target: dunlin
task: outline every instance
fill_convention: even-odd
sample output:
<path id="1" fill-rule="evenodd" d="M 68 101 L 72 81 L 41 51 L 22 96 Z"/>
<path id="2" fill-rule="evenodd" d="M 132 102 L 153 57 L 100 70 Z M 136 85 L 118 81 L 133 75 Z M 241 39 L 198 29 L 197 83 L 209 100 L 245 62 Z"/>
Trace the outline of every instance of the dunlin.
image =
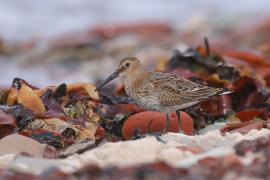
<path id="1" fill-rule="evenodd" d="M 212 96 L 217 95 L 225 94 L 226 92 L 221 88 L 215 88 L 202 85 L 193 82 L 175 75 L 166 73 L 145 71 L 140 61 L 135 57 L 127 57 L 122 59 L 116 71 L 109 76 L 102 84 L 97 87 L 97 91 L 106 84 L 110 81 L 120 76 L 124 76 L 124 84 L 126 93 L 136 102 L 136 104 L 143 108 L 143 109 L 161 112 L 166 114 L 166 131 L 169 126 L 169 118 L 168 116 L 169 112 L 176 111 L 177 117 L 178 117 L 179 129 L 180 131 L 180 110 L 191 106 L 196 104 L 201 101 L 207 99 Z"/>

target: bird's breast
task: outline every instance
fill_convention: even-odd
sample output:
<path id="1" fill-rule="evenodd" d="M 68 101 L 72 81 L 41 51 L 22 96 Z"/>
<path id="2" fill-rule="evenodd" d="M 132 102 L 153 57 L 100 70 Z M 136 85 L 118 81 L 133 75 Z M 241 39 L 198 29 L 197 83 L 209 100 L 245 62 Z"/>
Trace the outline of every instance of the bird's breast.
<path id="1" fill-rule="evenodd" d="M 125 90 L 127 95 L 135 100 L 136 98 L 136 94 L 135 90 L 132 86 L 131 84 L 125 84 Z"/>
<path id="2" fill-rule="evenodd" d="M 128 96 L 132 98 L 138 106 L 144 109 L 149 110 L 157 111 L 161 111 L 159 105 L 159 104 L 154 96 L 144 96 L 143 94 L 137 93 L 141 91 L 137 91 L 137 87 L 127 86 L 125 86 L 125 90 Z"/>
<path id="3" fill-rule="evenodd" d="M 126 78 L 124 82 L 125 88 L 125 90 L 127 94 L 128 95 L 132 98 L 134 99 L 136 95 L 136 88 L 137 88 L 136 84 L 137 84 L 135 79 L 130 78 Z"/>

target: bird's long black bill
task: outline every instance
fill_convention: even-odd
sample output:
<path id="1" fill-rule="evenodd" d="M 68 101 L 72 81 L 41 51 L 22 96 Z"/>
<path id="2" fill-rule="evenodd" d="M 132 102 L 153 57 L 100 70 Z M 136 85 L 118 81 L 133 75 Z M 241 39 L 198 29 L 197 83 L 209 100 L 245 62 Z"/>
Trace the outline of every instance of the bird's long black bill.
<path id="1" fill-rule="evenodd" d="M 95 89 L 95 91 L 98 91 L 106 84 L 119 76 L 119 72 L 117 71 L 115 72 L 109 76 L 106 80 Z"/>

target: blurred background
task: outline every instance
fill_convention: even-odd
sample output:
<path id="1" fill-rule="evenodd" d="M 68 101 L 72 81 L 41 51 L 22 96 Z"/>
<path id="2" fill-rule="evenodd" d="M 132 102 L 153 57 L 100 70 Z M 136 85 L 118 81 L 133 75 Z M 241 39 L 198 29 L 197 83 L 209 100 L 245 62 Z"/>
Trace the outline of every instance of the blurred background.
<path id="1" fill-rule="evenodd" d="M 125 56 L 136 56 L 142 59 L 148 69 L 163 70 L 159 66 L 171 57 L 174 49 L 182 49 L 192 46 L 202 45 L 204 36 L 208 38 L 215 49 L 229 49 L 248 50 L 256 53 L 266 47 L 265 54 L 269 53 L 267 48 L 269 44 L 262 45 L 262 40 L 269 39 L 269 34 L 258 33 L 261 27 L 269 27 L 270 21 L 270 0 L 256 0 L 221 1 L 201 0 L 192 1 L 188 0 L 176 1 L 150 0 L 146 1 L 142 0 L 113 0 L 109 1 L 101 0 L 49 0 L 45 1 L 27 0 L 1 0 L 0 5 L 0 88 L 9 87 L 14 77 L 20 77 L 32 84 L 41 87 L 63 83 L 80 82 L 96 82 L 104 78 L 117 66 L 120 59 Z M 255 37 L 250 40 L 245 39 L 251 35 Z"/>

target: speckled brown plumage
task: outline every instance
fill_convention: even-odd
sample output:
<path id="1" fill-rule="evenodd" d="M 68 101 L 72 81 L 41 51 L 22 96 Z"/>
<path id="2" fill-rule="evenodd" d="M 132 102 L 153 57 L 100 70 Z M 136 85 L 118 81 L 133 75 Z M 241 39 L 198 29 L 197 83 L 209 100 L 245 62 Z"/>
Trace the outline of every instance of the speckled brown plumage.
<path id="1" fill-rule="evenodd" d="M 223 92 L 223 89 L 219 88 L 214 88 L 206 86 L 201 85 L 179 77 L 167 73 L 153 72 L 145 72 L 137 76 L 126 79 L 125 88 L 126 92 L 130 97 L 134 99 L 137 104 L 145 109 L 163 112 L 166 113 L 177 110 L 186 108 L 195 104 L 214 95 L 218 95 L 218 94 Z"/>

